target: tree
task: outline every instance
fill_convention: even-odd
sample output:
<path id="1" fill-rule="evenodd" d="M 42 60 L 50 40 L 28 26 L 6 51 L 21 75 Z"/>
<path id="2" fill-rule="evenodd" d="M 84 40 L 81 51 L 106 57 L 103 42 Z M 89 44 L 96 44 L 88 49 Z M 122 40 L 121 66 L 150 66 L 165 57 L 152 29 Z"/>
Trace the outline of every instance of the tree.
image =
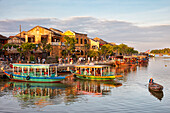
<path id="1" fill-rule="evenodd" d="M 0 52 L 1 52 L 3 47 L 1 43 L 0 44 Z"/>
<path id="2" fill-rule="evenodd" d="M 47 53 L 52 51 L 53 49 L 51 44 L 49 43 L 48 45 L 47 42 L 48 41 L 44 40 L 42 42 L 38 44 L 38 47 L 41 51 L 42 49 L 43 55 L 43 57 L 47 57 Z"/>
<path id="3" fill-rule="evenodd" d="M 170 48 L 166 48 L 162 49 L 158 49 L 152 50 L 151 51 L 150 53 L 157 54 L 170 54 Z"/>
<path id="4" fill-rule="evenodd" d="M 31 51 L 34 51 L 32 50 L 36 49 L 36 44 L 30 43 L 24 43 L 19 47 L 21 48 L 16 49 L 23 54 L 27 59 L 29 61 L 30 61 Z"/>
<path id="5" fill-rule="evenodd" d="M 128 46 L 122 43 L 123 44 L 117 45 L 119 46 L 118 51 L 120 53 L 123 55 L 127 54 L 127 50 Z"/>
<path id="6" fill-rule="evenodd" d="M 74 37 L 70 37 L 66 36 L 63 38 L 67 41 L 65 43 L 66 51 L 65 51 L 67 55 L 69 61 L 70 57 L 70 53 L 71 55 L 75 50 L 75 45 L 77 41 Z"/>
<path id="7" fill-rule="evenodd" d="M 113 49 L 111 45 L 109 44 L 104 44 L 104 46 L 103 44 L 99 50 L 100 55 L 103 55 L 106 60 L 106 56 L 111 55 L 113 53 Z"/>
<path id="8" fill-rule="evenodd" d="M 89 57 L 97 57 L 98 55 L 98 51 L 90 50 L 89 50 L 87 54 Z"/>
<path id="9" fill-rule="evenodd" d="M 87 53 L 89 52 L 90 46 L 89 44 L 85 44 L 85 52 L 86 60 L 88 55 Z"/>

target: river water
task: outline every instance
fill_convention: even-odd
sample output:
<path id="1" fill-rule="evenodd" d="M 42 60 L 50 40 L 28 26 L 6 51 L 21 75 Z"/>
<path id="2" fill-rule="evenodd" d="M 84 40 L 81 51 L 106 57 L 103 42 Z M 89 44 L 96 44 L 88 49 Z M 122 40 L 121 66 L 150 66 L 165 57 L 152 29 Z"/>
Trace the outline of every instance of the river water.
<path id="1" fill-rule="evenodd" d="M 0 80 L 0 113 L 21 113 L 44 112 L 44 113 L 48 112 L 53 113 L 53 112 L 60 113 L 84 113 L 90 112 L 105 113 L 113 112 L 124 113 L 140 113 L 138 112 L 147 113 L 169 113 L 170 111 L 170 75 L 170 58 L 165 58 L 150 58 L 149 63 L 135 67 L 135 66 L 127 68 L 113 68 L 112 71 L 116 73 L 120 73 L 124 75 L 123 78 L 114 82 L 101 82 L 74 80 L 68 83 L 60 84 L 49 84 L 25 83 L 5 81 Z M 152 92 L 148 90 L 148 81 L 150 77 L 154 78 L 154 81 L 164 86 L 163 92 L 158 93 Z"/>

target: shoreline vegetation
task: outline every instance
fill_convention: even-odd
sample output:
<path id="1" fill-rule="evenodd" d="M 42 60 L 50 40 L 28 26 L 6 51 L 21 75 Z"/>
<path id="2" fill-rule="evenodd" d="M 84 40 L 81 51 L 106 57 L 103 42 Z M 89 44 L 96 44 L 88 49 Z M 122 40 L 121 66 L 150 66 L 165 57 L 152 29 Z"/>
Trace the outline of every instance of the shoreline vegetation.
<path id="1" fill-rule="evenodd" d="M 151 50 L 151 52 L 149 53 L 155 54 L 159 54 L 170 55 L 170 48 L 165 48 L 163 49 L 159 49 Z"/>

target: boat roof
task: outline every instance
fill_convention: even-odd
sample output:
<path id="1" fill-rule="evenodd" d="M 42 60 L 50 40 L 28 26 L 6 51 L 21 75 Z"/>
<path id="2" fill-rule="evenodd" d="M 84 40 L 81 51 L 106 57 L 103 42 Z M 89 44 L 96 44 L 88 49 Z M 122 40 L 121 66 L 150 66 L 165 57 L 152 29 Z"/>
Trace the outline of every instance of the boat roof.
<path id="1" fill-rule="evenodd" d="M 98 68 L 109 67 L 111 66 L 105 65 L 76 65 L 75 67 L 88 68 Z"/>
<path id="2" fill-rule="evenodd" d="M 26 64 L 22 63 L 14 63 L 13 66 L 16 67 L 26 67 L 39 68 L 47 68 L 51 66 L 58 66 L 58 64 L 28 64 L 24 63 Z"/>

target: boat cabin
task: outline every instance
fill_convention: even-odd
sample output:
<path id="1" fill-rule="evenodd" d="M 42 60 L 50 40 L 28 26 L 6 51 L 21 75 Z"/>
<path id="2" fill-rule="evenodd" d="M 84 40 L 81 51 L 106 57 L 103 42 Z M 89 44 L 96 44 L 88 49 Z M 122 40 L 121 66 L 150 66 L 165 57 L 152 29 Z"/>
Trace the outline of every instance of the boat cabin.
<path id="1" fill-rule="evenodd" d="M 111 75 L 110 68 L 110 66 L 106 65 L 79 65 L 75 66 L 75 74 L 85 75 L 92 76 L 106 76 Z"/>
<path id="2" fill-rule="evenodd" d="M 40 77 L 38 76 L 51 77 L 55 77 L 59 76 L 57 74 L 57 66 L 59 65 L 55 64 L 22 64 L 17 63 L 13 64 L 13 73 L 17 75 L 33 76 L 37 76 Z"/>

